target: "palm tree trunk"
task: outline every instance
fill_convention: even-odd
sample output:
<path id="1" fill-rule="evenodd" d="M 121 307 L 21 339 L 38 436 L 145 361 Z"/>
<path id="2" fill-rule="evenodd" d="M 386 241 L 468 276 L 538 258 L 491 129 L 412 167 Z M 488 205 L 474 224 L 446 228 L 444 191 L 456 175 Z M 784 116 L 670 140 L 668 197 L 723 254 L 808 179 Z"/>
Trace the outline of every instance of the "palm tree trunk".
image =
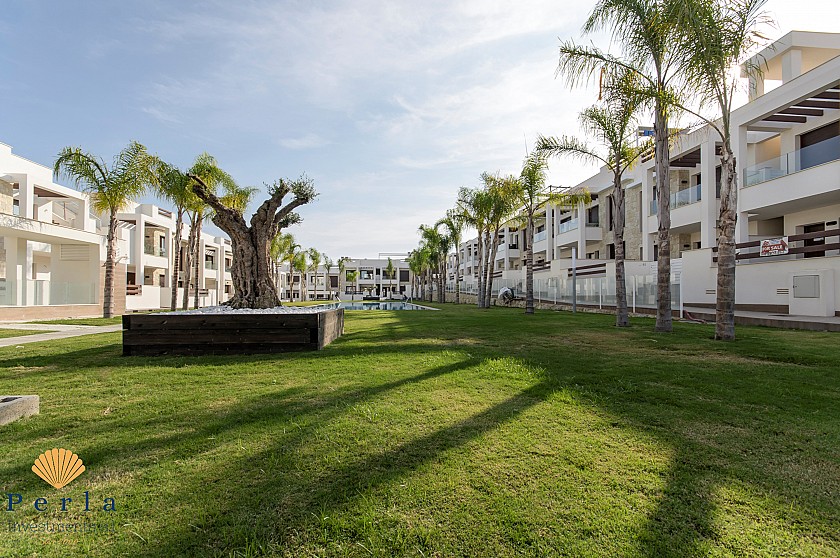
<path id="1" fill-rule="evenodd" d="M 483 296 L 484 292 L 483 284 L 484 272 L 483 274 L 484 255 L 483 230 L 479 230 L 478 235 L 477 244 L 478 260 L 477 264 L 478 270 L 476 274 L 478 279 L 477 298 L 477 308 L 483 308 L 484 298 Z"/>
<path id="2" fill-rule="evenodd" d="M 526 291 L 525 314 L 534 314 L 534 296 L 533 273 L 533 237 L 534 235 L 533 216 L 529 214 L 526 229 L 526 240 L 527 244 L 526 253 Z"/>
<path id="3" fill-rule="evenodd" d="M 672 332 L 672 326 L 670 279 L 671 271 L 670 218 L 670 197 L 669 152 L 667 118 L 663 104 L 661 100 L 657 100 L 655 115 L 655 158 L 656 178 L 658 194 L 658 241 L 657 276 L 657 310 L 655 330 L 659 332 Z"/>
<path id="4" fill-rule="evenodd" d="M 184 276 L 183 285 L 182 308 L 183 310 L 187 310 L 189 306 L 189 290 L 192 278 L 192 252 L 196 228 L 195 219 L 194 214 L 190 219 L 190 232 L 188 236 L 187 245 L 185 252 L 184 263 Z"/>
<path id="5" fill-rule="evenodd" d="M 116 239 L 117 224 L 116 211 L 112 210 L 110 213 L 108 231 L 106 241 L 106 254 L 104 283 L 103 302 L 103 318 L 110 318 L 114 316 L 115 312 L 115 262 L 117 238 Z"/>
<path id="6" fill-rule="evenodd" d="M 177 292 L 179 277 L 179 267 L 181 263 L 180 248 L 182 232 L 184 208 L 178 206 L 177 213 L 175 237 L 170 249 L 173 253 L 173 265 L 171 283 L 172 290 L 170 304 L 170 310 L 174 311 L 177 307 Z"/>
<path id="7" fill-rule="evenodd" d="M 200 270 L 203 260 L 202 254 L 200 253 L 201 243 L 201 231 L 203 219 L 201 215 L 197 221 L 197 232 L 195 236 L 194 259 L 194 280 L 195 284 L 194 295 L 194 308 L 199 309 L 199 290 Z"/>
<path id="8" fill-rule="evenodd" d="M 497 254 L 499 243 L 499 232 L 497 228 L 494 232 L 493 238 L 490 244 L 491 244 L 488 272 L 485 296 L 485 307 L 491 307 L 492 290 L 492 286 L 494 279 L 493 275 L 495 271 L 495 258 Z"/>
<path id="9" fill-rule="evenodd" d="M 460 246 L 456 244 L 456 252 L 455 275 L 455 305 L 460 304 Z"/>
<path id="10" fill-rule="evenodd" d="M 491 248 L 490 233 L 489 228 L 485 231 L 484 238 L 484 244 L 482 256 L 483 261 L 482 266 L 480 271 L 481 275 L 481 280 L 480 307 L 485 308 L 489 307 L 488 284 L 488 279 L 490 272 L 490 256 Z"/>
<path id="11" fill-rule="evenodd" d="M 717 243 L 718 248 L 715 340 L 735 340 L 735 326 L 734 322 L 736 257 L 735 229 L 737 221 L 737 185 L 736 164 L 728 138 L 723 142 L 721 162 L 723 187 L 721 193 L 720 222 L 720 232 Z"/>
<path id="12" fill-rule="evenodd" d="M 614 174 L 614 189 L 612 197 L 614 221 L 614 234 L 616 277 L 616 327 L 629 327 L 629 320 L 627 302 L 625 271 L 625 257 L 624 240 L 625 218 L 625 193 L 621 183 L 621 174 Z"/>

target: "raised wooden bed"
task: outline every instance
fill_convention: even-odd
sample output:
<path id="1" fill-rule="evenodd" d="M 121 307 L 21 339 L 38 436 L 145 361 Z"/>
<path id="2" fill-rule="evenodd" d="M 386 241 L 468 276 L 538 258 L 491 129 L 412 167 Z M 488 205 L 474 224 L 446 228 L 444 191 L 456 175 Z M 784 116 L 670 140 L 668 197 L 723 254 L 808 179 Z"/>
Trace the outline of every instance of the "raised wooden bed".
<path id="1" fill-rule="evenodd" d="M 343 334 L 344 309 L 332 309 L 327 311 L 308 313 L 264 314 L 133 314 L 123 316 L 123 355 L 130 356 L 229 354 L 251 354 L 314 350 L 321 349 Z"/>

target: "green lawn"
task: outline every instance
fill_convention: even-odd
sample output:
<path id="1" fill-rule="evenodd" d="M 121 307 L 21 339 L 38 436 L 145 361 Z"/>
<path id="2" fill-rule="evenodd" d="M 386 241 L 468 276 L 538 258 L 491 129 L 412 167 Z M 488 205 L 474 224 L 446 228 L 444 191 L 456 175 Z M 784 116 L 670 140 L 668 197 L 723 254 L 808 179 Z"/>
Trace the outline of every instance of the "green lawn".
<path id="1" fill-rule="evenodd" d="M 47 333 L 46 331 L 36 330 L 12 329 L 6 329 L 0 328 L 0 339 L 7 338 L 23 336 L 35 334 Z"/>
<path id="2" fill-rule="evenodd" d="M 120 324 L 122 323 L 122 316 L 115 316 L 110 318 L 99 317 L 89 318 L 83 318 L 61 319 L 53 320 L 33 321 L 30 323 L 67 325 L 77 325 L 100 326 Z"/>
<path id="3" fill-rule="evenodd" d="M 275 356 L 191 358 L 120 357 L 119 332 L 0 350 L 0 393 L 39 393 L 42 414 L 1 427 L 0 480 L 5 492 L 20 493 L 26 506 L 4 514 L 2 550 L 14 556 L 635 556 L 838 556 L 840 546 L 840 337 L 834 334 L 739 327 L 735 343 L 713 342 L 711 326 L 676 324 L 674 335 L 653 335 L 651 320 L 634 320 L 631 330 L 615 330 L 610 316 L 545 312 L 527 318 L 517 310 L 496 308 L 485 311 L 448 305 L 442 312 L 347 312 L 345 335 L 323 351 Z M 85 461 L 87 472 L 58 492 L 29 471 L 38 454 L 54 446 L 73 450 Z M 116 534 L 8 533 L 8 521 L 83 521 L 114 522 Z M 90 492 L 92 511 L 60 510 L 60 495 L 82 502 L 85 489 Z M 93 511 L 106 496 L 116 498 L 116 512 Z M 48 512 L 34 512 L 33 501 L 40 495 L 49 499 Z"/>

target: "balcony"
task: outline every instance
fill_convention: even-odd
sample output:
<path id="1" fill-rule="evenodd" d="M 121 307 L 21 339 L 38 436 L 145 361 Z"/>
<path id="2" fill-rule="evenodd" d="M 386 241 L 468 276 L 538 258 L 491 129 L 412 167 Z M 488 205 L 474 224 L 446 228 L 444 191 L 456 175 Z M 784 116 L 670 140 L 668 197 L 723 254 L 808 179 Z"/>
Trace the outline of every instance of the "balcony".
<path id="1" fill-rule="evenodd" d="M 672 210 L 701 201 L 702 197 L 701 192 L 701 185 L 699 185 L 677 191 L 671 194 L 670 199 L 670 206 Z M 650 203 L 650 215 L 658 215 L 658 199 L 653 199 Z"/>
<path id="2" fill-rule="evenodd" d="M 149 255 L 160 257 L 166 257 L 167 253 L 165 247 L 157 247 L 153 245 L 146 244 L 144 247 L 144 254 Z"/>
<path id="3" fill-rule="evenodd" d="M 547 236 L 547 232 L 548 231 L 544 230 L 542 231 L 534 234 L 533 242 L 535 243 L 540 242 L 546 240 Z"/>
<path id="4" fill-rule="evenodd" d="M 787 153 L 775 158 L 746 168 L 743 187 L 745 188 L 805 170 L 809 168 L 834 161 L 840 160 L 840 135 L 792 152 Z"/>
<path id="5" fill-rule="evenodd" d="M 579 229 L 579 219 L 572 219 L 565 222 L 560 223 L 558 227 L 558 233 L 560 234 L 574 230 Z"/>

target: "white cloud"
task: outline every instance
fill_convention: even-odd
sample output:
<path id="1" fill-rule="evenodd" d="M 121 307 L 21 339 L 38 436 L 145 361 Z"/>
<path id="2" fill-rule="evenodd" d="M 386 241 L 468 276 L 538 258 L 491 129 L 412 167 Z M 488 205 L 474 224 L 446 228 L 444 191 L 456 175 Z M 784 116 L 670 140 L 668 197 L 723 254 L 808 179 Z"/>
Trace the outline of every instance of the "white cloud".
<path id="1" fill-rule="evenodd" d="M 295 150 L 302 149 L 310 149 L 329 145 L 330 142 L 316 134 L 312 133 L 309 133 L 303 136 L 295 138 L 285 138 L 280 140 L 279 142 L 282 147 Z"/>

